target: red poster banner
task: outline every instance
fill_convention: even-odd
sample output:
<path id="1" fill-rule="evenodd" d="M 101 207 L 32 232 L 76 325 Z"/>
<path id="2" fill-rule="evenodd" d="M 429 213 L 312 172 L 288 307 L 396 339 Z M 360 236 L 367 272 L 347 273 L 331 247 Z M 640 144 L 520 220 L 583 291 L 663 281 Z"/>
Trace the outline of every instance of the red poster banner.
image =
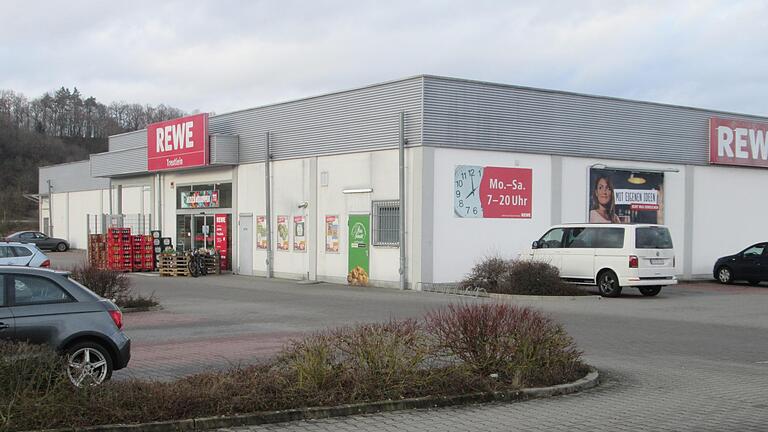
<path id="1" fill-rule="evenodd" d="M 483 218 L 532 218 L 532 170 L 528 168 L 489 167 L 482 168 L 482 176 L 479 189 L 479 195 Z"/>
<path id="2" fill-rule="evenodd" d="M 208 113 L 204 113 L 147 125 L 147 166 L 149 172 L 204 166 L 208 164 Z"/>
<path id="3" fill-rule="evenodd" d="M 710 118 L 709 149 L 709 160 L 711 164 L 735 165 L 739 166 L 768 167 L 768 123 L 762 123 L 739 120 L 733 120 L 713 117 Z"/>
<path id="4" fill-rule="evenodd" d="M 227 236 L 228 226 L 228 215 L 224 214 L 215 214 L 215 222 L 214 231 L 216 248 L 220 255 L 221 265 L 221 269 L 229 269 L 228 256 L 228 240 Z"/>

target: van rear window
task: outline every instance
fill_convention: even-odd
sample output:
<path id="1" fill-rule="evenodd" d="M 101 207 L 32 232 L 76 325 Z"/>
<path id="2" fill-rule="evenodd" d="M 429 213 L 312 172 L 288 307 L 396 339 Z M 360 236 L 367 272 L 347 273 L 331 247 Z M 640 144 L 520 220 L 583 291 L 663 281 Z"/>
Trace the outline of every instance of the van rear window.
<path id="1" fill-rule="evenodd" d="M 636 248 L 641 249 L 672 249 L 673 247 L 672 240 L 668 229 L 664 227 L 638 227 L 636 230 Z"/>

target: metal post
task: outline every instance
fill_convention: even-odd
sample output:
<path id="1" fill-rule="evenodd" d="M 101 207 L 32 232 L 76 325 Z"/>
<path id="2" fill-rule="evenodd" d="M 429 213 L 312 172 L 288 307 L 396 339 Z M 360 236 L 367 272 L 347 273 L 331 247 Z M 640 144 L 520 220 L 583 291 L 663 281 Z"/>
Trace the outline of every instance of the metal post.
<path id="1" fill-rule="evenodd" d="M 161 198 L 162 194 L 162 178 L 160 172 L 156 176 L 157 183 L 156 186 L 156 204 L 157 230 L 163 230 L 162 223 L 162 213 L 163 215 L 162 206 L 162 202 Z"/>
<path id="2" fill-rule="evenodd" d="M 273 260 L 272 227 L 271 200 L 271 190 L 270 167 L 271 154 L 270 153 L 271 135 L 268 131 L 266 134 L 266 148 L 265 171 L 265 188 L 266 210 L 267 245 L 267 278 L 273 278 Z"/>
<path id="3" fill-rule="evenodd" d="M 399 198 L 400 202 L 399 209 L 399 231 L 400 236 L 399 240 L 400 264 L 399 272 L 400 276 L 400 289 L 403 290 L 407 289 L 406 260 L 406 225 L 405 220 L 406 216 L 405 207 L 405 113 L 401 111 L 399 121 Z"/>
<path id="4" fill-rule="evenodd" d="M 53 208 L 53 199 L 52 192 L 53 188 L 50 178 L 47 181 L 48 188 L 49 206 L 49 237 L 55 237 L 54 230 L 54 224 L 52 208 Z"/>

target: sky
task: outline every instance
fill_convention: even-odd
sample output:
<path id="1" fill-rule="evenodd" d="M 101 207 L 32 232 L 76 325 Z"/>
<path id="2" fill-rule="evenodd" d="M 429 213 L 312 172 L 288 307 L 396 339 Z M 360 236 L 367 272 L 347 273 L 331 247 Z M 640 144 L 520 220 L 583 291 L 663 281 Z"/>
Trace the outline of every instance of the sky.
<path id="1" fill-rule="evenodd" d="M 62 86 L 77 89 L 105 104 L 114 101 L 156 105 L 162 103 L 185 110 L 221 113 L 423 74 L 429 74 L 697 107 L 768 116 L 768 1 L 671 1 L 418 1 L 322 1 L 76 1 L 0 1 L 0 89 L 17 91 L 32 99 Z"/>

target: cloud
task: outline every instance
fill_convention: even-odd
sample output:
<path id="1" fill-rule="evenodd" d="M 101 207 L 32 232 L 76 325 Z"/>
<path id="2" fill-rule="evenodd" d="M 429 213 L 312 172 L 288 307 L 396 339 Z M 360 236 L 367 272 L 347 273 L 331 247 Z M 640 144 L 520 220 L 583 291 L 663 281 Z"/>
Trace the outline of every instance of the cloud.
<path id="1" fill-rule="evenodd" d="M 0 28 L 0 87 L 20 91 L 31 97 L 62 86 L 74 86 L 104 102 L 117 101 L 172 105 L 183 109 L 223 112 L 425 73 L 711 108 L 728 111 L 768 115 L 764 102 L 768 89 L 763 79 L 768 68 L 768 37 L 761 31 L 768 4 L 760 1 L 600 1 L 498 2 L 494 1 L 286 2 L 246 1 L 194 2 L 186 1 L 113 3 L 76 1 L 11 3 L 3 13 L 12 18 Z"/>

